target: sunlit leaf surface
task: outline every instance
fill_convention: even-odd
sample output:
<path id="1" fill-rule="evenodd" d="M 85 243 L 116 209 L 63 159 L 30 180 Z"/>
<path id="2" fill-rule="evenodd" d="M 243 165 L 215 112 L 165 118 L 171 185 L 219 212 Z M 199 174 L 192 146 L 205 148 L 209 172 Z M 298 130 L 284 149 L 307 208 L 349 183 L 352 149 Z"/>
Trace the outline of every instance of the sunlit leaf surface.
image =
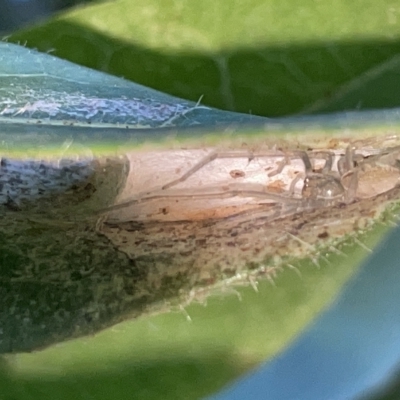
<path id="1" fill-rule="evenodd" d="M 272 130 L 290 140 L 292 135 L 309 133 L 314 140 L 318 134 L 340 135 L 344 127 L 351 127 L 344 135 L 358 139 L 397 133 L 396 112 L 315 120 L 294 121 L 288 125 L 273 123 L 262 129 L 239 128 L 237 123 L 262 121 L 248 115 L 227 114 L 211 109 L 207 105 L 248 113 L 272 116 L 304 112 L 391 107 L 399 104 L 395 88 L 398 46 L 397 5 L 358 2 L 316 6 L 306 3 L 287 9 L 280 3 L 230 2 L 219 5 L 203 3 L 196 6 L 191 2 L 143 2 L 115 1 L 76 11 L 35 29 L 14 35 L 11 40 L 19 40 L 44 51 L 54 49 L 58 56 L 130 79 L 136 82 L 192 101 L 181 100 L 123 81 L 31 54 L 28 60 L 28 49 L 2 46 L 0 71 L 2 80 L 1 107 L 2 151 L 5 156 L 25 160 L 38 155 L 51 161 L 68 157 L 89 160 L 145 146 L 149 149 L 182 146 L 220 145 L 234 131 L 241 141 L 256 143 Z M 309 259 L 295 265 L 302 272 L 299 278 L 295 269 L 287 268 L 274 279 L 275 287 L 266 279 L 260 281 L 257 293 L 250 287 L 239 288 L 241 300 L 232 290 L 218 290 L 219 296 L 208 299 L 206 306 L 167 299 L 164 310 L 178 311 L 130 320 L 93 336 L 60 344 L 39 352 L 4 357 L 2 388 L 18 398 L 111 398 L 131 398 L 133 392 L 140 398 L 195 398 L 209 394 L 285 346 L 329 302 L 367 254 L 363 247 L 373 247 L 387 228 L 383 228 L 356 242 L 348 241 L 342 250 L 351 257 L 329 253 L 326 260 L 318 259 L 319 268 Z M 34 238 L 47 229 L 49 242 L 63 225 L 48 226 L 34 218 L 30 223 L 30 233 Z M 1 265 L 6 274 L 24 261 L 12 255 L 19 248 L 17 241 L 14 248 L 8 246 Z M 98 201 L 108 203 L 116 192 L 107 187 L 105 196 L 99 196 Z M 36 289 L 24 292 L 32 302 L 44 292 Z M 24 331 L 22 321 L 14 322 L 9 335 Z M 66 290 L 54 291 L 55 306 Z M 157 127 L 169 127 L 169 131 L 153 131 Z M 177 126 L 186 127 L 181 132 L 173 129 Z M 230 128 L 217 131 L 228 122 Z M 64 332 L 70 332 L 73 326 L 67 325 Z"/>

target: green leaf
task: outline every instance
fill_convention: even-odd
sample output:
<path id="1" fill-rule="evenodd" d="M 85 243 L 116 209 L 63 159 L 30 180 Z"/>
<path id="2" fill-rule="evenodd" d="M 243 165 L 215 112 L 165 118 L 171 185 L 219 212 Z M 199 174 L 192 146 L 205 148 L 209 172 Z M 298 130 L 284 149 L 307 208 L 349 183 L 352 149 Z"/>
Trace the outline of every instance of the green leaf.
<path id="1" fill-rule="evenodd" d="M 392 107 L 400 104 L 394 90 L 391 96 L 375 96 L 370 88 L 380 88 L 382 80 L 388 88 L 394 80 L 390 71 L 397 61 L 391 61 L 399 49 L 397 15 L 399 6 L 391 2 L 352 2 L 285 4 L 277 1 L 177 2 L 146 1 L 114 1 L 74 11 L 38 27 L 15 34 L 8 40 L 21 42 L 44 51 L 54 49 L 57 56 L 129 79 L 144 85 L 195 102 L 187 104 L 193 107 L 202 95 L 202 104 L 246 113 L 273 116 L 309 111 Z M 91 337 L 64 343 L 39 352 L 5 357 L 0 384 L 0 390 L 18 398 L 131 398 L 134 392 L 138 398 L 181 398 L 195 398 L 209 394 L 286 346 L 333 299 L 344 282 L 355 272 L 365 254 L 358 244 L 345 250 L 352 256 L 346 260 L 338 256 L 329 255 L 330 265 L 317 269 L 310 261 L 301 266 L 302 279 L 288 269 L 275 280 L 276 288 L 268 282 L 262 282 L 257 295 L 251 288 L 240 288 L 242 302 L 234 295 L 210 298 L 205 306 L 193 304 L 184 308 L 193 321 L 188 323 L 183 312 L 148 316 L 122 324 Z M 53 157 L 59 157 L 54 148 L 65 142 L 63 134 L 73 135 L 74 130 L 48 129 L 55 140 L 52 147 L 48 135 L 45 142 L 29 142 Z M 95 154 L 113 153 L 123 141 L 122 135 L 113 142 L 103 140 L 101 149 L 89 141 L 82 146 L 84 154 L 88 149 Z M 206 111 L 203 123 L 246 121 L 247 117 L 213 113 L 212 119 Z M 8 155 L 25 154 L 28 135 L 16 136 L 15 146 L 7 146 Z M 385 132 L 386 125 L 380 121 L 373 124 L 371 116 L 360 137 Z M 106 86 L 90 96 L 120 96 L 119 89 Z M 362 242 L 372 248 L 385 231 L 375 230 L 371 238 L 362 237 Z M 294 121 L 289 131 L 300 133 L 307 129 L 309 122 Z M 329 130 L 336 120 L 323 119 L 312 122 Z M 193 131 L 183 131 L 183 143 L 200 134 Z M 146 133 L 136 145 L 144 140 L 153 145 L 160 137 L 147 138 Z M 238 135 L 250 139 L 251 131 L 238 129 Z M 212 131 L 213 143 L 219 143 L 221 133 Z M 82 143 L 78 141 L 69 154 L 77 154 Z M 39 79 L 36 84 L 29 82 L 38 92 L 44 81 Z M 183 101 L 158 95 L 166 101 L 179 104 Z M 190 125 L 190 119 L 182 118 L 179 122 Z M 131 92 L 136 96 L 141 89 L 137 87 Z M 61 85 L 62 90 L 69 85 L 64 80 Z M 83 84 L 95 75 L 88 74 Z"/>
<path id="2" fill-rule="evenodd" d="M 337 90 L 389 61 L 399 53 L 399 5 L 391 0 L 377 1 L 370 0 L 324 2 L 307 1 L 286 3 L 276 0 L 231 0 L 217 3 L 207 0 L 195 4 L 191 1 L 118 0 L 76 10 L 63 15 L 41 26 L 12 35 L 9 40 L 25 43 L 42 51 L 54 51 L 56 55 L 74 62 L 113 74 L 176 96 L 196 101 L 202 96 L 204 103 L 219 108 L 259 115 L 274 116 L 288 115 L 306 110 L 319 100 L 334 98 Z M 381 96 L 380 100 L 362 105 L 382 108 L 400 105 L 398 98 L 385 98 Z M 358 102 L 352 106 L 360 107 Z"/>

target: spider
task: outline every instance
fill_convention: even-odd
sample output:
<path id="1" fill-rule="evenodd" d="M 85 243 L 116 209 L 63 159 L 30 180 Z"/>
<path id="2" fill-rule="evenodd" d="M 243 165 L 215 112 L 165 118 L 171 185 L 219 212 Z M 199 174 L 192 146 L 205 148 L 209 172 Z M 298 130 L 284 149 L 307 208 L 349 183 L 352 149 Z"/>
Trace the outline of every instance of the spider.
<path id="1" fill-rule="evenodd" d="M 138 193 L 134 198 L 101 211 L 117 210 L 134 204 L 165 199 L 210 200 L 214 199 L 218 200 L 235 197 L 250 198 L 269 201 L 299 208 L 307 208 L 319 206 L 329 206 L 341 203 L 347 204 L 358 198 L 360 185 L 373 194 L 375 189 L 368 189 L 367 184 L 372 170 L 375 175 L 388 171 L 393 178 L 397 179 L 399 171 L 397 158 L 398 148 L 379 150 L 370 150 L 367 155 L 356 153 L 356 149 L 350 145 L 343 151 L 318 150 L 306 151 L 299 150 L 289 151 L 281 151 L 273 150 L 261 152 L 255 152 L 239 150 L 219 151 L 212 151 L 179 177 L 147 192 Z M 278 160 L 278 168 L 266 175 L 270 178 L 281 173 L 285 167 L 295 160 L 300 160 L 305 171 L 299 171 L 291 183 L 289 189 L 278 193 L 273 191 L 262 185 L 249 182 L 236 182 L 237 177 L 245 177 L 245 173 L 235 169 L 235 174 L 230 173 L 230 177 L 235 182 L 222 185 L 195 185 L 190 188 L 179 188 L 179 185 L 187 181 L 200 170 L 217 159 L 247 159 L 249 164 L 257 158 L 274 158 Z M 301 195 L 296 195 L 295 188 L 302 181 Z"/>

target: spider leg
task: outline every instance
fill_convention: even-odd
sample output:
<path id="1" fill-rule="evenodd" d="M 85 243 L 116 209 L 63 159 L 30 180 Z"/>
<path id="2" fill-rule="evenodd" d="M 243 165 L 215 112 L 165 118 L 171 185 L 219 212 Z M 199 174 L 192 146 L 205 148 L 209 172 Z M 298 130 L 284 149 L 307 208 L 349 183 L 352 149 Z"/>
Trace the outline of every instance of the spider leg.
<path id="1" fill-rule="evenodd" d="M 211 162 L 220 157 L 220 153 L 216 152 L 211 152 L 191 168 L 185 173 L 178 178 L 166 184 L 160 189 L 165 190 L 166 190 L 180 183 L 185 181 L 192 175 L 201 169 L 206 165 Z"/>
<path id="2" fill-rule="evenodd" d="M 182 175 L 178 178 L 162 186 L 161 190 L 166 190 L 174 186 L 187 180 L 191 176 L 208 164 L 217 159 L 232 158 L 248 158 L 250 162 L 257 157 L 283 157 L 283 155 L 276 152 L 277 151 L 255 153 L 250 151 L 229 151 L 223 152 L 213 151 L 207 155 L 187 171 Z"/>
<path id="3" fill-rule="evenodd" d="M 358 174 L 358 170 L 353 170 L 351 176 L 349 185 L 345 193 L 345 200 L 348 204 L 349 203 L 355 199 L 359 183 Z"/>
<path id="4" fill-rule="evenodd" d="M 354 149 L 350 144 L 346 149 L 345 154 L 338 162 L 338 168 L 342 185 L 346 178 L 350 176 L 350 181 L 347 187 L 343 185 L 345 189 L 345 202 L 348 203 L 354 200 L 357 192 L 359 182 L 358 181 L 358 171 L 355 165 L 355 161 L 356 157 Z"/>
<path id="5" fill-rule="evenodd" d="M 306 178 L 306 174 L 302 173 L 298 173 L 294 179 L 292 181 L 289 188 L 289 196 L 293 196 L 296 184 L 302 179 L 304 180 Z"/>
<path id="6" fill-rule="evenodd" d="M 343 176 L 350 171 L 354 169 L 354 157 L 355 159 L 354 148 L 350 145 L 346 147 L 345 154 L 345 155 L 339 159 L 338 164 L 338 169 L 340 176 Z"/>
<path id="7" fill-rule="evenodd" d="M 290 161 L 290 160 L 286 153 L 284 157 L 278 164 L 278 166 L 277 170 L 273 171 L 272 170 L 269 174 L 268 172 L 268 177 L 272 177 L 281 173 L 286 165 L 288 165 Z"/>
<path id="8" fill-rule="evenodd" d="M 296 151 L 295 153 L 302 161 L 304 165 L 305 169 L 305 173 L 306 175 L 313 172 L 313 169 L 311 161 L 309 156 L 307 152 L 305 151 Z"/>
<path id="9" fill-rule="evenodd" d="M 312 154 L 316 157 L 318 157 L 323 158 L 325 161 L 325 163 L 321 171 L 322 174 L 328 174 L 332 172 L 334 158 L 333 153 L 332 153 L 328 151 L 319 151 L 321 152 L 316 152 Z"/>
<path id="10" fill-rule="evenodd" d="M 302 179 L 304 180 L 308 174 L 312 173 L 312 166 L 311 161 L 306 151 L 296 151 L 292 153 L 303 162 L 305 169 L 305 173 L 300 172 L 296 176 L 292 181 L 289 188 L 289 196 L 291 197 L 293 196 L 295 187 L 298 182 Z M 269 178 L 282 172 L 283 168 L 290 162 L 290 157 L 286 153 L 284 159 L 280 162 L 277 170 L 272 172 L 268 174 Z"/>
<path id="11" fill-rule="evenodd" d="M 150 193 L 146 196 L 141 196 L 140 194 L 134 198 L 98 211 L 98 214 L 102 214 L 106 212 L 115 211 L 137 204 L 155 200 L 180 199 L 207 199 L 205 200 L 217 199 L 217 200 L 235 197 L 250 197 L 265 200 L 271 200 L 280 203 L 298 205 L 300 200 L 289 196 L 265 191 L 247 184 L 237 184 L 239 185 L 232 186 L 226 190 L 221 191 L 219 187 L 209 187 L 207 193 L 203 190 L 197 192 L 193 189 L 187 190 L 166 192 L 164 191 L 155 191 Z"/>

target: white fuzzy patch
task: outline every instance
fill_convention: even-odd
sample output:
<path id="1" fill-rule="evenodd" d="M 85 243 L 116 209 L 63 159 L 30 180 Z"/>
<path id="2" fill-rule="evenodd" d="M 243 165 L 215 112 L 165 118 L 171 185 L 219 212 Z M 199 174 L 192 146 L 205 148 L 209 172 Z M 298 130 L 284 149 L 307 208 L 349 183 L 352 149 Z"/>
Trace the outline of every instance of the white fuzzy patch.
<path id="1" fill-rule="evenodd" d="M 149 99 L 118 97 L 120 98 L 107 98 L 88 96 L 80 92 L 72 93 L 61 92 L 50 90 L 34 90 L 13 88 L 12 96 L 0 92 L 0 116 L 9 117 L 18 117 L 38 119 L 52 118 L 58 120 L 67 120 L 87 122 L 121 123 L 126 124 L 139 124 L 143 125 L 156 123 L 163 124 L 178 115 L 183 115 L 194 107 L 186 104 L 163 103 Z"/>

